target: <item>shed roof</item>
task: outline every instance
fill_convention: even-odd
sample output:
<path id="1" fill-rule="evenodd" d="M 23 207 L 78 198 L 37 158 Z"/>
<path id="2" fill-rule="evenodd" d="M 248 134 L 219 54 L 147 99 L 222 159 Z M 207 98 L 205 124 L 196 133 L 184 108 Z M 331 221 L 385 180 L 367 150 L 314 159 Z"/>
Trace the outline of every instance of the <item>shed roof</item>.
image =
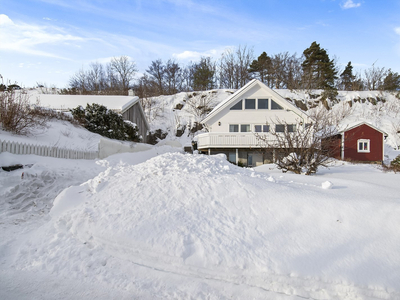
<path id="1" fill-rule="evenodd" d="M 366 125 L 372 128 L 377 131 L 382 133 L 383 135 L 387 136 L 388 134 L 380 129 L 369 123 L 365 121 L 358 121 L 360 122 L 349 123 L 351 124 L 346 124 L 345 127 L 343 125 L 341 129 L 339 129 L 339 133 L 343 133 L 353 129 L 362 125 Z"/>

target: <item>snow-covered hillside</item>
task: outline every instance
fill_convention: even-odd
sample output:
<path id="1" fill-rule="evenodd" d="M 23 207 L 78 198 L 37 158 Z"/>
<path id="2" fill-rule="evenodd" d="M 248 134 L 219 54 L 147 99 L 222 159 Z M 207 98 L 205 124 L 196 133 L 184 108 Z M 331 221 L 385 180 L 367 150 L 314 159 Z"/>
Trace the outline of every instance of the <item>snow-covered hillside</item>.
<path id="1" fill-rule="evenodd" d="M 392 93 L 379 91 L 339 91 L 335 101 L 321 99 L 322 90 L 303 91 L 287 90 L 274 90 L 283 97 L 307 113 L 311 113 L 314 111 L 323 107 L 328 107 L 338 119 L 341 126 L 345 128 L 347 124 L 365 120 L 389 135 L 385 142 L 388 147 L 389 145 L 388 154 L 391 150 L 389 148 L 400 149 L 400 100 L 396 93 Z M 186 130 L 181 138 L 183 143 L 188 143 L 193 134 L 190 134 L 190 129 L 206 115 L 199 116 L 198 110 L 193 109 L 193 104 L 200 106 L 204 104 L 201 101 L 202 97 L 207 97 L 209 108 L 213 108 L 219 103 L 231 95 L 236 90 L 210 90 L 212 91 L 198 92 L 180 93 L 170 96 L 161 96 L 153 98 L 151 109 L 147 108 L 146 110 L 152 132 L 158 129 L 168 132 L 168 139 L 177 139 L 176 134 L 178 130 Z"/>

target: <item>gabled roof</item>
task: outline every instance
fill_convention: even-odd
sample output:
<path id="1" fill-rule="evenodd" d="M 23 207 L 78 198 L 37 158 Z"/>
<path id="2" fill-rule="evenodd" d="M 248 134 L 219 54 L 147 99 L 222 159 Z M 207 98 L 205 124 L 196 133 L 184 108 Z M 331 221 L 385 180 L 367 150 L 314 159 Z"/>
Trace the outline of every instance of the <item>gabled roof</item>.
<path id="1" fill-rule="evenodd" d="M 347 126 L 339 130 L 339 133 L 343 133 L 353 129 L 362 125 L 366 125 L 372 128 L 381 133 L 385 136 L 389 135 L 385 132 L 381 130 L 373 125 L 369 123 L 364 121 L 361 121 L 359 122 L 347 124 Z"/>
<path id="2" fill-rule="evenodd" d="M 240 99 L 243 95 L 245 93 L 258 84 L 262 89 L 267 90 L 275 96 L 273 97 L 285 103 L 285 106 L 289 107 L 291 111 L 292 111 L 298 115 L 302 118 L 307 118 L 308 116 L 301 110 L 289 102 L 281 96 L 276 92 L 267 86 L 262 82 L 256 79 L 253 79 L 240 89 L 238 90 L 226 99 L 217 105 L 201 122 L 204 123 L 208 121 L 222 111 L 227 107 L 228 107 L 236 101 Z"/>
<path id="3" fill-rule="evenodd" d="M 134 96 L 134 98 L 130 101 L 126 103 L 122 106 L 121 114 L 122 114 L 128 110 L 133 106 L 137 104 L 138 104 L 139 109 L 146 126 L 147 126 L 147 130 L 150 130 L 150 126 L 148 122 L 142 107 L 138 96 Z"/>

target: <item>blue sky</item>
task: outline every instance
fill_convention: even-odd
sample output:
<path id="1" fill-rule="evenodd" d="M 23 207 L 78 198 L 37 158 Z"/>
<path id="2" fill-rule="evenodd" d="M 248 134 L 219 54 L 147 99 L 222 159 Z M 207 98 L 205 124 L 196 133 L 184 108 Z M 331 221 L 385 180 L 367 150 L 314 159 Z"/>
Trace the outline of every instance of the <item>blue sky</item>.
<path id="1" fill-rule="evenodd" d="M 301 54 L 314 40 L 329 52 L 330 58 L 335 56 L 343 68 L 350 60 L 357 71 L 361 72 L 372 65 L 388 68 L 400 73 L 400 0 L 272 0 L 254 1 L 224 0 L 218 1 L 202 0 L 121 0 L 117 1 L 101 0 L 0 0 L 0 73 L 5 80 L 16 81 L 24 86 L 33 86 L 38 82 L 65 88 L 71 76 L 82 67 L 86 69 L 91 61 L 108 62 L 112 56 L 127 55 L 135 61 L 140 72 L 144 72 L 152 60 L 174 58 L 184 64 L 201 56 L 211 56 L 217 60 L 226 48 L 246 45 L 253 48 L 256 57 L 264 51 L 270 54 L 285 52 Z"/>

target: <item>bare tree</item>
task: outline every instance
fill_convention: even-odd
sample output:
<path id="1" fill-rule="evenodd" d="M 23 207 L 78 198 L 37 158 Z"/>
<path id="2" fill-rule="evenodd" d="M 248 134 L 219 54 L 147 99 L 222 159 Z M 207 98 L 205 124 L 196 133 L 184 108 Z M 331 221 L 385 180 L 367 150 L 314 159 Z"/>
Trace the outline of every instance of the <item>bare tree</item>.
<path id="1" fill-rule="evenodd" d="M 387 72 L 384 67 L 380 68 L 379 67 L 375 67 L 375 62 L 370 69 L 366 70 L 365 69 L 366 86 L 368 90 L 376 90 L 383 84 L 383 80 L 385 77 Z"/>
<path id="2" fill-rule="evenodd" d="M 185 109 L 189 112 L 194 116 L 195 116 L 197 120 L 195 121 L 199 121 L 204 117 L 212 110 L 213 106 L 213 102 L 216 98 L 214 93 L 209 91 L 205 91 L 207 92 L 195 93 L 187 93 L 186 100 Z"/>
<path id="3" fill-rule="evenodd" d="M 153 120 L 153 117 L 156 104 L 154 97 L 159 95 L 158 92 L 158 88 L 157 83 L 153 80 L 145 73 L 142 77 L 140 77 L 137 83 L 134 87 L 136 94 L 140 99 L 141 104 L 144 111 L 148 120 Z"/>
<path id="4" fill-rule="evenodd" d="M 300 59 L 296 57 L 296 54 L 291 55 L 287 52 L 279 53 L 274 55 L 271 59 L 272 68 L 270 78 L 271 76 L 271 88 L 281 89 L 282 88 L 289 88 L 291 89 L 300 88 L 302 72 L 301 63 Z"/>
<path id="5" fill-rule="evenodd" d="M 147 70 L 145 71 L 150 74 L 152 81 L 153 79 L 156 84 L 158 89 L 158 95 L 164 95 L 164 83 L 165 71 L 165 67 L 161 59 L 157 59 L 157 60 L 151 62 L 151 64 Z"/>
<path id="6" fill-rule="evenodd" d="M 89 69 L 86 73 L 87 86 L 88 90 L 100 93 L 102 91 L 107 89 L 107 86 L 106 75 L 102 64 L 98 62 L 92 62 L 90 65 Z"/>
<path id="7" fill-rule="evenodd" d="M 181 91 L 182 87 L 182 70 L 178 63 L 172 59 L 168 60 L 165 66 L 165 79 L 166 91 L 168 95 L 171 95 Z"/>
<path id="8" fill-rule="evenodd" d="M 137 71 L 136 66 L 134 62 L 130 60 L 128 56 L 122 56 L 118 57 L 114 57 L 111 59 L 110 66 L 111 71 L 114 73 L 114 77 L 118 78 L 118 82 L 121 87 L 123 91 L 127 91 L 129 88 L 130 83 L 133 79 Z"/>
<path id="9" fill-rule="evenodd" d="M 290 171 L 299 174 L 310 175 L 316 173 L 319 167 L 327 167 L 332 158 L 340 146 L 337 137 L 337 128 L 329 123 L 329 118 L 323 110 L 311 117 L 312 123 L 304 124 L 298 128 L 293 124 L 289 124 L 284 121 L 278 119 L 273 123 L 278 124 L 275 128 L 272 128 L 268 134 L 263 134 L 257 133 L 256 136 L 263 151 L 275 151 L 276 155 L 275 162 L 278 168 L 284 172 Z"/>
<path id="10" fill-rule="evenodd" d="M 192 90 L 193 85 L 194 69 L 195 71 L 192 61 L 191 63 L 184 68 L 183 67 L 182 74 L 182 90 L 187 92 Z"/>
<path id="11" fill-rule="evenodd" d="M 77 72 L 70 78 L 69 85 L 72 89 L 80 91 L 82 94 L 86 94 L 88 90 L 87 79 L 85 71 L 82 69 Z"/>
<path id="12" fill-rule="evenodd" d="M 245 85 L 251 78 L 251 74 L 249 73 L 249 69 L 251 64 L 254 59 L 253 49 L 246 46 L 239 46 L 235 52 L 231 49 L 227 49 L 222 55 L 219 66 L 219 80 L 221 88 L 225 88 L 238 89 Z"/>
<path id="13" fill-rule="evenodd" d="M 8 91 L 0 93 L 0 128 L 18 134 L 28 134 L 32 128 L 39 126 L 40 127 L 45 126 L 48 119 L 47 115 L 42 111 L 44 110 L 40 108 L 38 100 L 35 105 L 31 104 L 29 95 L 24 93 L 11 91 Z"/>

